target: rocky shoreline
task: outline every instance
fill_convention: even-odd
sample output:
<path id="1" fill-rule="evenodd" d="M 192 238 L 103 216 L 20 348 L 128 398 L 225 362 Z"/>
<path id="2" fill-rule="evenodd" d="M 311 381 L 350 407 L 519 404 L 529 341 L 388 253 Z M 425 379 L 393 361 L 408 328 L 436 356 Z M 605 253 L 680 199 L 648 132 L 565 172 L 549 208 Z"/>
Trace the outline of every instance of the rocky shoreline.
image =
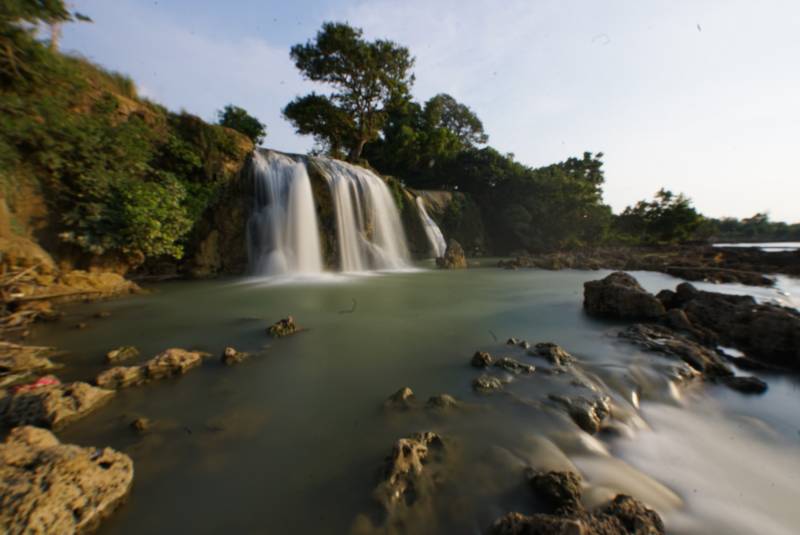
<path id="1" fill-rule="evenodd" d="M 507 269 L 535 268 L 551 270 L 570 269 L 592 270 L 605 269 L 631 271 L 655 271 L 692 281 L 705 281 L 719 283 L 738 283 L 755 286 L 770 286 L 774 284 L 773 274 L 784 274 L 800 278 L 800 251 L 765 252 L 757 248 L 714 247 L 709 245 L 682 245 L 678 246 L 604 247 L 586 248 L 574 251 L 518 255 L 511 259 L 498 261 L 498 266 Z"/>

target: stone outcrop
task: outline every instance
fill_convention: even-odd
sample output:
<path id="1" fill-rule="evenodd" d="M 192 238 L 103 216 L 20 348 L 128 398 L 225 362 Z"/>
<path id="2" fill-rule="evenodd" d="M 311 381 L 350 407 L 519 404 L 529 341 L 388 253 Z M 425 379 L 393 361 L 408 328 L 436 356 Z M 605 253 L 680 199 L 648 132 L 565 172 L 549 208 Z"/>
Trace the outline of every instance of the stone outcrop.
<path id="1" fill-rule="evenodd" d="M 450 239 L 447 246 L 444 256 L 436 259 L 437 266 L 442 269 L 463 269 L 468 267 L 464 251 L 461 245 L 454 239 Z"/>
<path id="2" fill-rule="evenodd" d="M 249 353 L 237 351 L 234 347 L 226 347 L 223 352 L 221 358 L 221 362 L 228 366 L 238 364 L 242 362 L 249 357 Z"/>
<path id="3" fill-rule="evenodd" d="M 179 348 L 170 348 L 161 353 L 139 366 L 119 366 L 102 371 L 95 379 L 95 384 L 101 387 L 116 389 L 139 385 L 147 381 L 182 375 L 202 364 L 203 360 L 208 354 L 196 351 L 190 351 Z"/>
<path id="4" fill-rule="evenodd" d="M 587 312 L 592 315 L 617 319 L 631 319 L 635 320 L 659 318 L 665 311 L 664 305 L 654 296 L 642 288 L 634 277 L 622 272 L 614 272 L 601 280 L 595 281 L 589 281 L 584 284 L 584 307 Z"/>
<path id="5" fill-rule="evenodd" d="M 516 375 L 525 374 L 532 374 L 535 370 L 535 366 L 522 363 L 510 357 L 504 357 L 494 361 L 494 366 Z"/>
<path id="6" fill-rule="evenodd" d="M 294 318 L 291 315 L 286 318 L 280 320 L 274 323 L 267 328 L 267 331 L 269 335 L 275 338 L 283 337 L 291 335 L 297 332 L 299 329 L 295 322 Z"/>
<path id="7" fill-rule="evenodd" d="M 483 374 L 473 380 L 472 385 L 477 392 L 487 393 L 495 391 L 499 391 L 503 389 L 503 383 L 499 378 L 484 374 Z"/>
<path id="8" fill-rule="evenodd" d="M 96 387 L 80 382 L 40 387 L 33 390 L 21 391 L 9 394 L 0 401 L 0 414 L 4 423 L 9 427 L 23 425 L 34 425 L 57 429 L 92 412 L 113 397 L 114 391 Z"/>
<path id="9" fill-rule="evenodd" d="M 416 401 L 415 395 L 411 388 L 407 387 L 403 387 L 386 399 L 384 403 L 384 409 L 405 410 L 412 408 Z"/>
<path id="10" fill-rule="evenodd" d="M 33 372 L 40 373 L 60 367 L 47 358 L 54 352 L 51 348 L 20 345 L 0 341 L 0 373 L 5 374 L 16 374 L 24 372 Z"/>
<path id="11" fill-rule="evenodd" d="M 607 418 L 611 415 L 611 411 L 610 398 L 605 395 L 596 394 L 591 397 L 579 396 L 569 397 L 552 394 L 548 396 L 549 400 L 556 403 L 566 409 L 568 414 L 578 427 L 590 434 L 595 434 L 599 432 Z"/>
<path id="12" fill-rule="evenodd" d="M 593 511 L 586 510 L 581 503 L 581 482 L 579 476 L 571 472 L 549 472 L 545 473 L 531 473 L 529 482 L 536 496 L 548 512 L 529 515 L 510 513 L 497 520 L 489 529 L 490 535 L 663 535 L 666 530 L 659 515 L 634 498 L 624 495 L 618 495 L 608 504 Z"/>
<path id="13" fill-rule="evenodd" d="M 133 478 L 133 462 L 128 456 L 109 448 L 100 449 L 63 444 L 48 430 L 26 426 L 13 429 L 0 448 L 0 532 L 12 534 L 66 534 L 85 533 L 96 528 L 102 520 L 124 501 L 131 489 Z"/>
<path id="14" fill-rule="evenodd" d="M 491 366 L 494 360 L 490 353 L 483 351 L 477 351 L 473 356 L 471 360 L 471 366 L 479 368 L 485 368 Z"/>
<path id="15" fill-rule="evenodd" d="M 530 355 L 544 358 L 551 364 L 557 367 L 563 367 L 573 363 L 575 361 L 574 357 L 560 346 L 551 342 L 543 342 L 541 343 L 537 343 L 529 352 Z"/>
<path id="16" fill-rule="evenodd" d="M 108 352 L 105 357 L 106 362 L 113 364 L 133 359 L 139 356 L 139 352 L 137 348 L 133 346 L 121 346 Z"/>

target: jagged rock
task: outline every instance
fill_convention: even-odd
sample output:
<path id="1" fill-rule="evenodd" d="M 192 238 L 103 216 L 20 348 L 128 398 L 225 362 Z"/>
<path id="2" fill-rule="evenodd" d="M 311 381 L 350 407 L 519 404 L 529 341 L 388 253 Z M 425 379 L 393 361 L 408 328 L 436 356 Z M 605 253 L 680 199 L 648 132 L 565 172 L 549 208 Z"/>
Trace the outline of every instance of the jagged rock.
<path id="1" fill-rule="evenodd" d="M 130 427 L 135 431 L 139 433 L 143 433 L 149 430 L 151 426 L 151 421 L 147 418 L 141 417 L 137 418 L 131 422 Z"/>
<path id="2" fill-rule="evenodd" d="M 460 402 L 450 395 L 448 394 L 438 394 L 440 395 L 433 396 L 429 398 L 426 404 L 426 408 L 433 409 L 446 409 L 455 408 L 459 406 Z"/>
<path id="3" fill-rule="evenodd" d="M 548 398 L 566 408 L 568 413 L 574 422 L 582 429 L 590 434 L 595 434 L 599 432 L 604 422 L 610 414 L 611 409 L 610 404 L 610 397 L 603 395 L 599 395 L 595 396 L 591 399 L 581 396 L 569 398 L 564 396 L 550 394 Z"/>
<path id="4" fill-rule="evenodd" d="M 223 352 L 221 359 L 222 362 L 227 365 L 232 365 L 237 364 L 242 362 L 249 357 L 248 353 L 238 351 L 232 347 L 226 347 Z"/>
<path id="5" fill-rule="evenodd" d="M 100 372 L 95 378 L 94 382 L 98 387 L 110 389 L 117 389 L 140 385 L 147 380 L 145 366 L 118 366 Z"/>
<path id="6" fill-rule="evenodd" d="M 146 375 L 148 379 L 157 379 L 184 374 L 190 370 L 202 364 L 203 358 L 208 354 L 195 351 L 189 351 L 179 348 L 170 348 L 150 360 L 143 365 L 146 371 Z"/>
<path id="7" fill-rule="evenodd" d="M 665 313 L 664 305 L 654 296 L 643 289 L 638 283 L 635 278 L 623 272 L 614 272 L 601 280 L 589 281 L 584 284 L 584 307 L 588 313 L 596 316 L 620 319 L 656 319 Z"/>
<path id="8" fill-rule="evenodd" d="M 405 410 L 412 407 L 416 400 L 414 393 L 409 387 L 403 387 L 386 399 L 383 406 L 388 409 L 400 409 Z"/>
<path id="9" fill-rule="evenodd" d="M 586 510 L 581 503 L 581 481 L 577 474 L 570 472 L 529 473 L 531 486 L 539 499 L 550 509 L 551 513 L 526 516 L 519 513 L 510 513 L 500 518 L 491 526 L 489 533 L 493 535 L 662 535 L 666 532 L 663 523 L 658 514 L 630 496 L 618 495 L 608 504 L 591 512 Z"/>
<path id="10" fill-rule="evenodd" d="M 646 349 L 663 354 L 679 358 L 694 369 L 708 377 L 717 377 L 734 375 L 732 371 L 719 354 L 663 326 L 646 324 L 636 324 L 618 334 L 620 336 Z"/>
<path id="11" fill-rule="evenodd" d="M 436 259 L 437 266 L 442 269 L 463 269 L 468 267 L 464 251 L 461 245 L 455 239 L 450 239 L 447 246 L 444 256 Z"/>
<path id="12" fill-rule="evenodd" d="M 510 337 L 506 342 L 507 345 L 515 345 L 519 344 L 520 341 L 517 339 L 513 337 Z"/>
<path id="13" fill-rule="evenodd" d="M 444 444 L 440 436 L 433 432 L 415 433 L 411 438 L 401 438 L 395 444 L 390 455 L 386 460 L 383 479 L 374 492 L 375 498 L 382 506 L 390 518 L 397 512 L 398 508 L 411 506 L 419 499 L 430 495 L 436 483 L 435 471 L 431 467 L 432 463 L 440 462 L 444 451 Z"/>
<path id="14" fill-rule="evenodd" d="M 496 377 L 484 374 L 474 379 L 472 383 L 473 388 L 477 391 L 487 393 L 489 392 L 502 390 L 503 384 L 501 380 Z"/>
<path id="15" fill-rule="evenodd" d="M 494 365 L 516 375 L 521 374 L 530 374 L 535 371 L 535 367 L 532 365 L 524 364 L 514 359 L 508 357 L 504 357 L 494 362 Z"/>
<path id="16" fill-rule="evenodd" d="M 551 342 L 545 342 L 541 343 L 537 343 L 530 353 L 534 355 L 543 357 L 555 366 L 561 367 L 570 364 L 574 362 L 574 357 L 560 346 Z"/>
<path id="17" fill-rule="evenodd" d="M 27 346 L 14 344 L 6 342 L 0 342 L 0 373 L 40 372 L 57 368 L 59 366 L 53 363 L 46 355 L 53 353 L 50 348 Z"/>
<path id="18" fill-rule="evenodd" d="M 117 363 L 133 359 L 139 356 L 139 350 L 133 346 L 121 346 L 106 353 L 105 361 L 109 363 Z"/>
<path id="19" fill-rule="evenodd" d="M 12 534 L 70 534 L 90 532 L 128 496 L 133 480 L 133 462 L 128 456 L 109 448 L 100 449 L 63 444 L 47 430 L 26 426 L 13 429 L 0 448 L 0 532 Z"/>
<path id="20" fill-rule="evenodd" d="M 114 391 L 95 387 L 81 382 L 75 382 L 66 384 L 47 386 L 27 391 L 22 391 L 8 395 L 0 401 L 0 412 L 3 422 L 9 427 L 21 425 L 37 425 L 57 429 L 94 411 L 113 396 Z"/>
<path id="21" fill-rule="evenodd" d="M 493 363 L 493 357 L 487 352 L 481 351 L 477 351 L 473 356 L 471 360 L 471 366 L 479 368 L 485 368 L 489 366 Z"/>
<path id="22" fill-rule="evenodd" d="M 269 326 L 267 330 L 269 335 L 275 338 L 288 336 L 297 332 L 298 328 L 292 316 L 291 315 L 286 318 L 280 320 Z"/>
<path id="23" fill-rule="evenodd" d="M 746 394 L 760 394 L 765 392 L 768 387 L 767 383 L 755 377 L 749 376 L 728 376 L 719 378 L 719 381 L 730 388 Z"/>

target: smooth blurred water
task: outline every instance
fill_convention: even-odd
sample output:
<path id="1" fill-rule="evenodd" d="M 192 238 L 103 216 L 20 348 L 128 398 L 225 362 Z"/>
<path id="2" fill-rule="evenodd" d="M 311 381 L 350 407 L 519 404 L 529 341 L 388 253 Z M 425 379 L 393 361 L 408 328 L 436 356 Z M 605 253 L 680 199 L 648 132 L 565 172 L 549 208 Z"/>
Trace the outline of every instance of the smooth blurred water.
<path id="1" fill-rule="evenodd" d="M 667 378 L 668 359 L 642 352 L 616 339 L 621 323 L 592 320 L 582 312 L 582 282 L 603 277 L 607 272 L 486 269 L 455 271 L 424 270 L 364 275 L 327 275 L 317 278 L 180 282 L 158 285 L 150 295 L 73 307 L 61 323 L 37 327 L 33 342 L 66 349 L 64 379 L 89 379 L 103 368 L 103 353 L 117 345 L 136 344 L 145 359 L 168 347 L 198 348 L 215 356 L 182 378 L 121 391 L 110 405 L 59 433 L 63 440 L 87 445 L 116 447 L 133 456 L 137 474 L 131 499 L 102 526 L 101 533 L 230 532 L 261 533 L 348 533 L 358 513 L 376 512 L 371 496 L 381 464 L 397 438 L 430 429 L 454 440 L 449 478 L 433 511 L 408 522 L 405 533 L 479 533 L 504 511 L 535 512 L 535 502 L 521 482 L 525 464 L 542 468 L 577 467 L 587 482 L 586 503 L 598 503 L 615 492 L 631 492 L 662 512 L 672 533 L 754 533 L 798 532 L 800 511 L 786 500 L 796 500 L 800 468 L 800 429 L 798 379 L 764 375 L 771 388 L 764 397 L 747 397 L 725 389 L 700 384 L 681 392 Z M 581 369 L 610 390 L 625 422 L 620 433 L 594 438 L 580 431 L 565 415 L 538 405 L 549 395 L 574 388 L 560 379 L 539 372 L 508 384 L 512 396 L 479 396 L 469 386 L 478 373 L 468 363 L 476 349 L 500 354 L 511 351 L 503 342 L 509 337 L 558 342 L 579 358 Z M 383 399 L 404 385 L 412 388 L 420 399 L 446 391 L 470 406 L 446 415 L 420 410 L 395 415 L 382 410 Z M 284 340 L 269 340 L 264 327 L 289 313 L 307 330 Z M 218 362 L 218 354 L 228 345 L 257 354 L 238 366 L 226 367 Z M 673 288 L 680 281 L 664 274 L 633 273 L 647 289 Z M 137 415 L 156 420 L 155 430 L 141 438 L 127 428 Z M 783 290 L 758 289 L 763 299 L 788 298 L 777 291 L 797 291 L 796 280 L 784 279 Z M 514 357 L 544 368 L 543 361 L 516 353 Z M 81 320 L 90 323 L 86 331 L 68 328 Z M 111 318 L 94 319 L 97 310 L 110 310 Z M 742 291 L 733 285 L 713 288 Z"/>

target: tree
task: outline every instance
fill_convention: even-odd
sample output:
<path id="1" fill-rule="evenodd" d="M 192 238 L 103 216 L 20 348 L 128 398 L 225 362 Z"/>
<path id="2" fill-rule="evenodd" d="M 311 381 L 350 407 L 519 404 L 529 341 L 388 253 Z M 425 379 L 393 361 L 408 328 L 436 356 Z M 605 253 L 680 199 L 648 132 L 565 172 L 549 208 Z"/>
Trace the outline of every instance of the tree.
<path id="1" fill-rule="evenodd" d="M 408 93 L 414 79 L 410 71 L 414 61 L 408 49 L 386 40 L 365 41 L 362 30 L 343 23 L 326 22 L 314 40 L 291 47 L 291 57 L 306 79 L 330 85 L 334 90 L 329 96 L 311 95 L 295 99 L 284 110 L 284 114 L 296 127 L 299 133 L 312 133 L 319 143 L 332 147 L 346 143 L 349 161 L 358 161 L 365 145 L 377 138 L 386 118 L 386 105 L 394 97 Z"/>
<path id="2" fill-rule="evenodd" d="M 443 129 L 455 136 L 464 147 L 469 147 L 484 144 L 488 141 L 488 136 L 484 131 L 482 122 L 469 107 L 457 101 L 450 95 L 442 93 L 433 97 L 426 102 L 423 113 L 427 124 L 431 129 Z"/>
<path id="3" fill-rule="evenodd" d="M 701 225 L 703 218 L 693 207 L 690 199 L 682 194 L 676 195 L 670 191 L 663 188 L 657 192 L 653 201 L 641 200 L 634 206 L 627 207 L 619 217 L 617 224 L 620 231 L 631 236 L 637 237 L 642 241 L 654 243 L 663 242 L 678 242 L 685 241 L 693 237 L 695 230 Z"/>
<path id="4" fill-rule="evenodd" d="M 235 130 L 245 135 L 252 140 L 254 144 L 258 145 L 263 141 L 266 136 L 266 126 L 242 108 L 229 104 L 222 110 L 218 112 L 218 124 Z"/>

